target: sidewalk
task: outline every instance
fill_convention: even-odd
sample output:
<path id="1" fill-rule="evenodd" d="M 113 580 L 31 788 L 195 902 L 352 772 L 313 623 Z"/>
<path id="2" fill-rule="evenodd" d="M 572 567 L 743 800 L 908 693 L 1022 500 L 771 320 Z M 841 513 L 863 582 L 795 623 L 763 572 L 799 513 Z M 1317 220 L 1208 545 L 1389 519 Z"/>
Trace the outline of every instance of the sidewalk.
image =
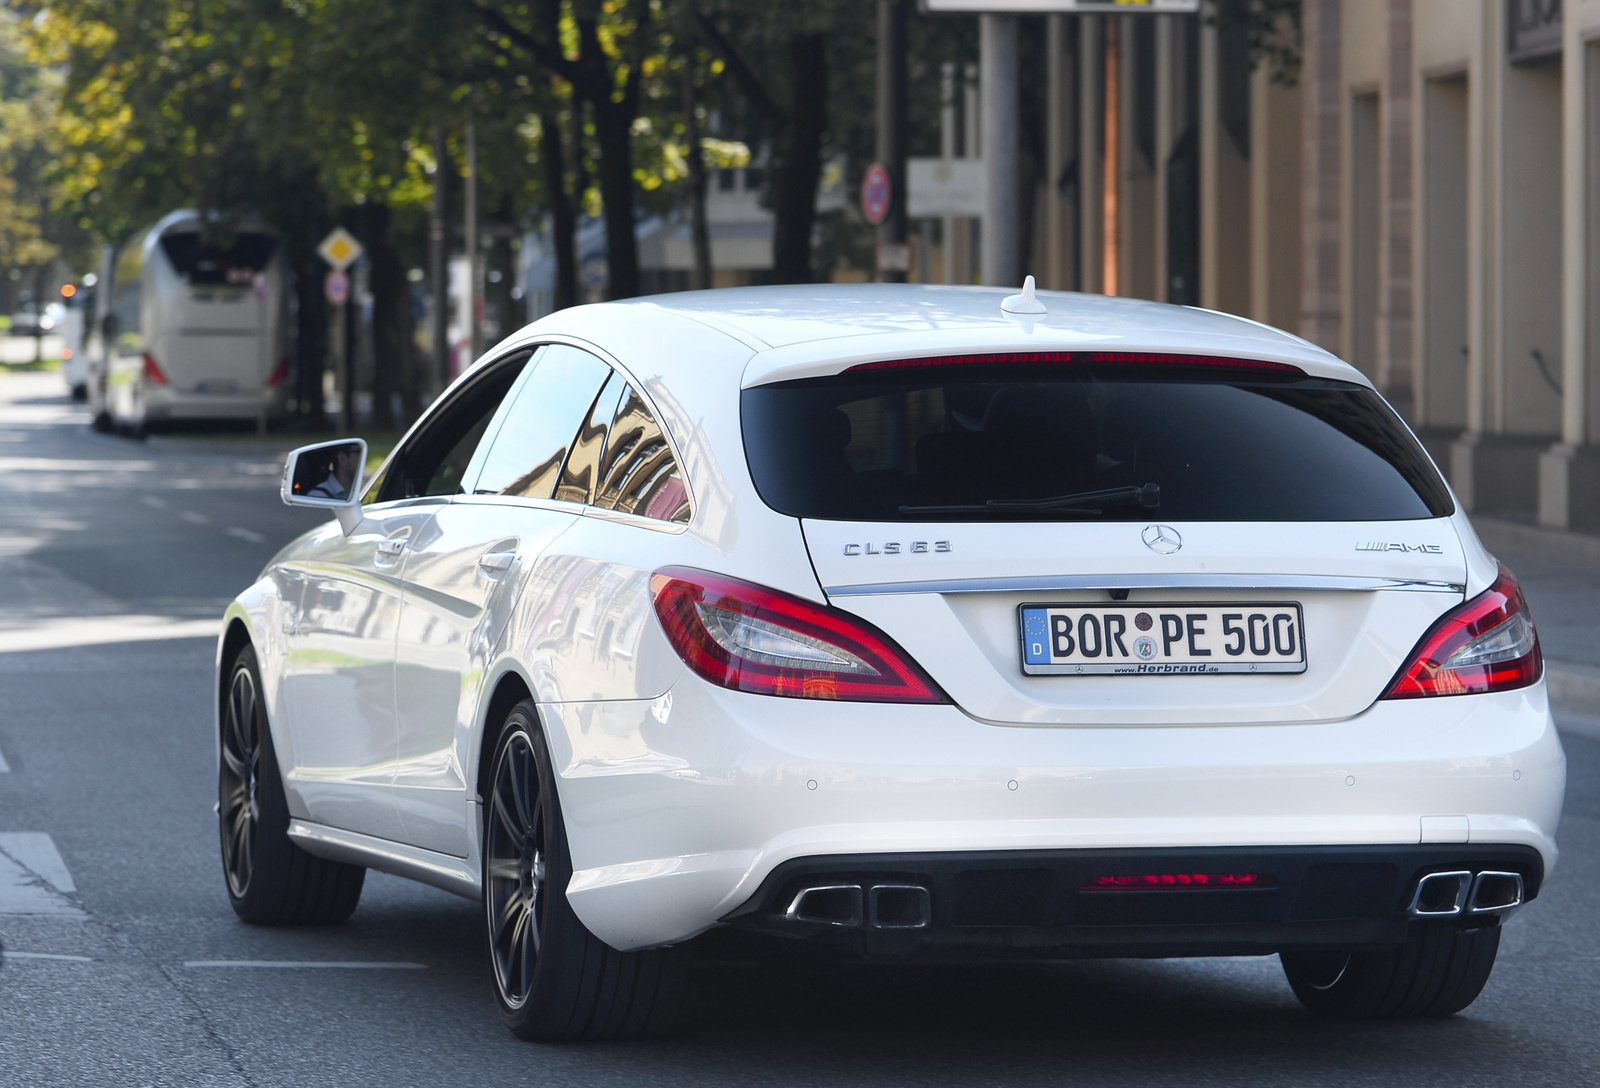
<path id="1" fill-rule="evenodd" d="M 1552 705 L 1558 710 L 1563 730 L 1600 738 L 1600 537 L 1477 516 L 1472 521 L 1485 546 L 1515 572 L 1537 624 L 1546 661 L 1546 673 Z"/>

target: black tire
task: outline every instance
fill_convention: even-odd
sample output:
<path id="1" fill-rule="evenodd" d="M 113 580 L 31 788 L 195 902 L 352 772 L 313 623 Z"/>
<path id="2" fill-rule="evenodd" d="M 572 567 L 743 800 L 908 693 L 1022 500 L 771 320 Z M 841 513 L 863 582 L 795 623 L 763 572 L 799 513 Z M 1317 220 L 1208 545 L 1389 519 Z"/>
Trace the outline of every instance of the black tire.
<path id="1" fill-rule="evenodd" d="M 485 795 L 482 847 L 486 945 L 496 1000 L 509 1030 L 527 1040 L 558 1041 L 630 1038 L 661 1029 L 662 1014 L 673 1006 L 674 972 L 665 950 L 625 953 L 613 949 L 591 934 L 574 914 L 564 895 L 573 870 L 548 752 L 533 703 L 525 700 L 511 709 L 497 740 Z"/>
<path id="2" fill-rule="evenodd" d="M 366 870 L 362 867 L 315 857 L 300 849 L 288 836 L 289 812 L 262 699 L 260 674 L 253 648 L 246 646 L 234 657 L 222 695 L 222 725 L 218 815 L 225 882 L 232 908 L 243 921 L 263 925 L 333 924 L 347 920 L 359 902 Z"/>
<path id="3" fill-rule="evenodd" d="M 1492 971 L 1501 934 L 1498 924 L 1468 931 L 1445 923 L 1412 922 L 1404 946 L 1381 951 L 1281 953 L 1279 958 L 1295 995 L 1310 1013 L 1341 1019 L 1375 1019 L 1449 1016 L 1466 1008 L 1479 996 Z"/>
<path id="4" fill-rule="evenodd" d="M 108 413 L 102 411 L 94 414 L 91 421 L 91 428 L 96 432 L 108 434 L 113 432 L 113 421 Z"/>

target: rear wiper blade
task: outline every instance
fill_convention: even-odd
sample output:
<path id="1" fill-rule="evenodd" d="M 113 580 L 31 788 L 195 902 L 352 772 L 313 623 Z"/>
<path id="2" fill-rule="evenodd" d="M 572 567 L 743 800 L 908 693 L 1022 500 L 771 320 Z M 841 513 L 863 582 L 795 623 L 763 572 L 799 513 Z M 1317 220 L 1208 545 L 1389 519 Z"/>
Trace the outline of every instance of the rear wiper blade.
<path id="1" fill-rule="evenodd" d="M 1154 483 L 1147 483 L 1141 487 L 1129 486 L 1033 499 L 993 499 L 981 504 L 913 506 L 902 505 L 898 508 L 900 513 L 955 513 L 1024 510 L 1056 511 L 1096 515 L 1108 506 L 1137 505 L 1146 509 L 1155 509 L 1160 504 L 1160 486 Z"/>

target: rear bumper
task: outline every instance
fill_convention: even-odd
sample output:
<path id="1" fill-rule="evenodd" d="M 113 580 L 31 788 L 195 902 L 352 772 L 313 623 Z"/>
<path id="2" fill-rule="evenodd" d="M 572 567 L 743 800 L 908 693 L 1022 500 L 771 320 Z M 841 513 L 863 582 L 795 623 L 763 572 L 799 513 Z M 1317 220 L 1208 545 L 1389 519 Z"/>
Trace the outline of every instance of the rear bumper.
<path id="1" fill-rule="evenodd" d="M 147 421 L 221 419 L 256 419 L 264 407 L 275 412 L 287 395 L 282 388 L 265 388 L 257 392 L 215 394 L 178 392 L 169 388 L 144 382 L 142 393 L 143 416 Z"/>
<path id="2" fill-rule="evenodd" d="M 620 950 L 684 940 L 739 911 L 785 864 L 864 856 L 1265 848 L 1520 847 L 1538 858 L 1540 879 L 1555 865 L 1554 836 L 1565 788 L 1565 762 L 1542 685 L 1493 695 L 1383 702 L 1348 720 L 1289 725 L 1149 727 L 1010 727 L 977 722 L 954 707 L 826 703 L 738 694 L 685 675 L 658 700 L 550 704 L 543 707 L 575 870 L 567 897 L 593 933 Z"/>
<path id="3" fill-rule="evenodd" d="M 1404 942 L 1418 882 L 1426 874 L 1452 871 L 1517 873 L 1523 878 L 1524 902 L 1536 895 L 1545 871 L 1539 853 L 1529 847 L 1420 845 L 1176 850 L 1096 850 L 876 855 L 796 859 L 774 869 L 750 899 L 723 918 L 729 924 L 770 934 L 843 946 L 865 955 L 1126 956 L 1252 955 L 1291 950 L 1391 947 Z M 1503 911 L 1462 912 L 1443 922 L 1467 927 L 1499 924 Z M 1254 878 L 1250 885 L 1198 885 L 1197 877 L 1225 875 Z M 806 889 L 823 889 L 818 909 L 806 910 Z M 1124 886 L 1104 888 L 1107 878 L 1131 878 Z"/>

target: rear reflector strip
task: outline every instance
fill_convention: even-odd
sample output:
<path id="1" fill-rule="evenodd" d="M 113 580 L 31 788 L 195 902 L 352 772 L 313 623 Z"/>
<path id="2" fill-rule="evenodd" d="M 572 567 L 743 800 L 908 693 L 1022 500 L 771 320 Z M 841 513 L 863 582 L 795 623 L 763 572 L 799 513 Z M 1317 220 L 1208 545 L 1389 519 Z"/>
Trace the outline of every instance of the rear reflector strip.
<path id="1" fill-rule="evenodd" d="M 1081 891 L 1139 891 L 1147 890 L 1273 888 L 1277 884 L 1270 875 L 1253 873 L 1161 873 L 1155 874 L 1110 875 L 1096 877 L 1082 886 Z"/>
<path id="2" fill-rule="evenodd" d="M 1078 365 L 1112 364 L 1163 367 L 1199 367 L 1248 371 L 1257 374 L 1292 379 L 1305 378 L 1305 372 L 1299 367 L 1280 362 L 1236 357 L 1170 353 L 1093 351 L 1089 352 L 1054 351 L 959 354 L 873 361 L 849 367 L 845 373 L 951 366 L 997 366 L 1054 363 Z"/>

